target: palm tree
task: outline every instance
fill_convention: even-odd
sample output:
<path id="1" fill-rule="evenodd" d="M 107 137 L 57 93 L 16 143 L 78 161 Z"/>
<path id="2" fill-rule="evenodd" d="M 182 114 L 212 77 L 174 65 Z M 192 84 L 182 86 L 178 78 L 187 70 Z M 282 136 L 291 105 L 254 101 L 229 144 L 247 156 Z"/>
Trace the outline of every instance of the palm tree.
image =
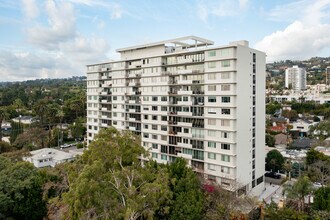
<path id="1" fill-rule="evenodd" d="M 285 185 L 284 192 L 286 192 L 288 198 L 294 201 L 297 201 L 298 209 L 298 211 L 303 211 L 304 209 L 304 205 L 305 197 L 309 195 L 312 191 L 312 183 L 307 176 L 302 176 L 292 185 Z"/>
<path id="2" fill-rule="evenodd" d="M 40 100 L 36 103 L 35 104 L 33 107 L 34 112 L 35 112 L 39 119 L 39 123 L 41 128 L 43 128 L 45 120 L 46 113 L 47 109 L 47 104 L 48 104 L 46 100 L 45 99 L 41 99 L 43 100 Z M 44 138 L 42 138 L 42 142 L 41 143 L 43 149 L 44 147 Z"/>
<path id="3" fill-rule="evenodd" d="M 8 113 L 6 107 L 2 106 L 0 108 L 0 141 L 2 141 L 2 122 L 6 119 L 8 118 Z"/>
<path id="4" fill-rule="evenodd" d="M 60 128 L 58 136 L 59 134 L 60 136 L 62 133 L 62 124 L 64 116 L 64 113 L 62 109 L 58 109 L 57 114 L 56 112 L 56 117 L 58 121 L 60 124 Z M 60 140 L 59 136 L 58 137 L 58 147 L 60 146 L 60 142 L 59 140 Z M 61 140 L 61 142 L 63 138 L 61 135 Z"/>

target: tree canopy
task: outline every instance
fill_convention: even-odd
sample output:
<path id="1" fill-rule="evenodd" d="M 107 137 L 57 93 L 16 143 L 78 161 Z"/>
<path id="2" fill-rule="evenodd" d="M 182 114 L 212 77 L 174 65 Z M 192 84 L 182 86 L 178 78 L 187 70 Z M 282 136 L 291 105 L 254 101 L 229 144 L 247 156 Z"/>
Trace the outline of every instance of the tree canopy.
<path id="1" fill-rule="evenodd" d="M 268 152 L 266 158 L 266 170 L 271 170 L 275 172 L 282 169 L 285 161 L 283 156 L 282 155 L 278 150 L 275 149 Z"/>

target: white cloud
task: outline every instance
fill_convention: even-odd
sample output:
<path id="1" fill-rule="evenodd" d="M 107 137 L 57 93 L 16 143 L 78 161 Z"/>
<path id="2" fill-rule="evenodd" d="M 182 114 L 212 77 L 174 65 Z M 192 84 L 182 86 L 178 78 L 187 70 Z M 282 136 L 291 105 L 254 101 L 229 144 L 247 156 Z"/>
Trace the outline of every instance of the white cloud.
<path id="1" fill-rule="evenodd" d="M 265 51 L 267 54 L 268 61 L 272 61 L 286 59 L 303 59 L 318 55 L 326 50 L 330 50 L 330 25 L 328 21 L 330 9 L 330 0 L 320 0 L 318 1 L 302 0 L 297 2 L 291 3 L 285 5 L 277 6 L 269 12 L 269 18 L 273 20 L 291 22 L 284 30 L 279 30 L 266 36 L 260 41 L 256 43 L 255 47 L 260 50 Z"/>
<path id="2" fill-rule="evenodd" d="M 248 0 L 239 0 L 239 7 L 241 8 L 245 8 L 247 6 L 248 2 Z"/>
<path id="3" fill-rule="evenodd" d="M 278 5 L 268 12 L 267 11 L 267 16 L 272 20 L 277 21 L 281 21 L 292 22 L 298 20 L 311 25 L 319 23 L 329 18 L 329 8 L 330 0 L 301 0 L 290 3 L 286 4 Z"/>
<path id="4" fill-rule="evenodd" d="M 69 77 L 73 75 L 85 75 L 85 66 L 88 64 L 108 60 L 106 55 L 109 51 L 109 44 L 103 39 L 95 36 L 89 37 L 83 36 L 76 28 L 76 20 L 74 6 L 70 3 L 66 1 L 59 1 L 49 0 L 44 5 L 44 12 L 48 20 L 48 25 L 41 25 L 42 20 L 34 20 L 33 26 L 26 29 L 26 34 L 27 42 L 31 43 L 33 47 L 29 47 L 13 50 L 6 48 L 0 50 L 0 65 L 1 81 L 19 81 L 38 78 L 56 78 Z M 102 26 L 102 22 L 95 17 L 95 21 Z M 30 22 L 25 25 L 30 25 Z"/>
<path id="5" fill-rule="evenodd" d="M 22 0 L 22 7 L 25 14 L 28 19 L 30 19 L 35 18 L 39 16 L 39 10 L 38 5 L 37 5 L 35 0 Z"/>
<path id="6" fill-rule="evenodd" d="M 111 9 L 111 19 L 118 19 L 122 17 L 123 10 L 122 9 L 120 5 L 118 4 L 114 4 L 110 7 Z"/>
<path id="7" fill-rule="evenodd" d="M 316 55 L 325 49 L 330 47 L 330 24 L 321 24 L 313 26 L 305 26 L 301 21 L 296 21 L 288 26 L 285 30 L 275 32 L 265 37 L 259 42 L 254 46 L 258 49 L 266 52 L 268 57 L 268 61 L 272 61 L 286 59 L 303 59 L 311 57 Z"/>
<path id="8" fill-rule="evenodd" d="M 54 56 L 54 54 L 49 53 L 41 51 L 37 52 L 15 51 L 17 52 L 7 51 L 0 51 L 0 71 L 2 76 L 1 79 L 3 81 L 19 81 L 32 79 L 39 78 L 50 78 L 67 77 L 68 73 L 78 75 L 80 72 L 69 72 L 73 70 L 73 67 L 67 59 L 63 56 Z"/>
<path id="9" fill-rule="evenodd" d="M 197 5 L 197 16 L 202 20 L 206 22 L 209 16 L 224 17 L 230 17 L 240 15 L 242 12 L 246 7 L 248 3 L 248 0 L 234 0 L 236 1 L 230 0 L 220 0 L 216 1 L 200 1 Z"/>
<path id="10" fill-rule="evenodd" d="M 105 55 L 108 51 L 109 50 L 109 46 L 107 42 L 103 39 L 99 38 L 88 38 L 90 39 L 80 36 L 78 37 L 77 37 L 72 41 L 67 42 L 60 45 L 60 49 L 66 56 L 71 57 L 73 61 L 84 65 L 91 63 L 100 62 L 105 60 L 106 59 L 106 55 Z"/>
<path id="11" fill-rule="evenodd" d="M 120 4 L 113 2 L 101 0 L 71 0 L 69 1 L 75 4 L 82 4 L 91 7 L 100 7 L 105 9 L 109 11 L 111 20 L 112 19 L 119 19 L 121 18 L 124 11 L 123 10 Z"/>
<path id="12" fill-rule="evenodd" d="M 75 25 L 75 19 L 74 10 L 73 6 L 69 3 L 64 2 L 61 4 L 57 4 L 52 0 L 48 0 L 45 7 L 47 13 L 49 26 L 48 27 L 40 26 L 40 25 L 27 29 L 27 40 L 31 43 L 41 47 L 45 49 L 56 49 L 59 43 L 64 42 L 76 36 Z"/>

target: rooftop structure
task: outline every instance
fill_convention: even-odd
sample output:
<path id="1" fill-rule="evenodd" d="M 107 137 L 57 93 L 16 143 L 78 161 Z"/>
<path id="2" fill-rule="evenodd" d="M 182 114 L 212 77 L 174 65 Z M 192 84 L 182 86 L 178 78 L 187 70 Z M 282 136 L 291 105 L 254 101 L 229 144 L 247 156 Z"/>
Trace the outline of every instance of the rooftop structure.
<path id="1" fill-rule="evenodd" d="M 32 151 L 30 152 L 31 156 L 23 157 L 23 160 L 26 161 L 33 163 L 35 167 L 39 168 L 46 167 L 53 167 L 58 164 L 74 160 L 76 156 L 82 154 L 82 152 L 66 152 L 52 148 L 44 148 L 38 150 Z"/>

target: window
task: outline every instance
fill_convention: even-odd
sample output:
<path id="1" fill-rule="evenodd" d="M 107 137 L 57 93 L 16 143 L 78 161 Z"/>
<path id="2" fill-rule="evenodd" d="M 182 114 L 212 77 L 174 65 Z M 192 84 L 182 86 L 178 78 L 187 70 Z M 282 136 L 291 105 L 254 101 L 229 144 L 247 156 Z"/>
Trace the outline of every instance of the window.
<path id="1" fill-rule="evenodd" d="M 167 155 L 165 155 L 161 154 L 161 159 L 163 160 L 167 160 Z"/>
<path id="2" fill-rule="evenodd" d="M 222 132 L 222 138 L 228 138 L 229 136 L 230 135 L 226 132 Z"/>
<path id="3" fill-rule="evenodd" d="M 189 142 L 189 140 L 184 138 L 183 141 L 183 143 L 188 144 Z"/>
<path id="4" fill-rule="evenodd" d="M 167 126 L 162 125 L 161 128 L 162 131 L 167 131 Z"/>
<path id="5" fill-rule="evenodd" d="M 189 129 L 188 128 L 184 128 L 184 133 L 189 133 Z"/>
<path id="6" fill-rule="evenodd" d="M 224 49 L 220 50 L 220 52 L 221 56 L 225 56 L 229 55 L 230 49 Z"/>
<path id="7" fill-rule="evenodd" d="M 158 119 L 157 115 L 152 115 L 152 120 L 157 120 Z"/>
<path id="8" fill-rule="evenodd" d="M 208 68 L 215 68 L 216 66 L 216 62 L 208 62 Z"/>
<path id="9" fill-rule="evenodd" d="M 167 111 L 167 107 L 165 106 L 161 106 L 161 111 Z"/>
<path id="10" fill-rule="evenodd" d="M 230 109 L 221 109 L 221 113 L 225 115 L 230 115 Z"/>
<path id="11" fill-rule="evenodd" d="M 152 135 L 152 139 L 157 139 L 157 135 Z"/>
<path id="12" fill-rule="evenodd" d="M 161 101 L 164 101 L 162 102 L 167 101 L 167 97 L 166 96 L 162 96 L 161 99 Z"/>
<path id="13" fill-rule="evenodd" d="M 257 181 L 257 185 L 258 185 L 263 182 L 263 176 L 262 176 L 258 178 Z"/>
<path id="14" fill-rule="evenodd" d="M 226 96 L 222 97 L 221 98 L 222 103 L 230 103 L 230 97 Z"/>
<path id="15" fill-rule="evenodd" d="M 183 153 L 185 154 L 192 155 L 193 154 L 193 150 L 191 149 L 183 148 Z"/>
<path id="16" fill-rule="evenodd" d="M 221 126 L 227 127 L 230 126 L 230 120 L 223 119 L 222 121 L 221 119 Z"/>
<path id="17" fill-rule="evenodd" d="M 150 137 L 149 136 L 149 134 L 147 133 L 143 133 L 143 137 L 146 138 Z"/>
<path id="18" fill-rule="evenodd" d="M 143 96 L 143 101 L 149 101 L 149 96 Z"/>
<path id="19" fill-rule="evenodd" d="M 163 141 L 167 141 L 167 136 L 165 135 L 161 135 L 161 140 Z"/>
<path id="20" fill-rule="evenodd" d="M 148 120 L 148 115 L 144 115 L 144 119 L 147 120 Z"/>
<path id="21" fill-rule="evenodd" d="M 221 91 L 230 91 L 230 84 L 224 84 L 222 85 L 221 86 Z"/>
<path id="22" fill-rule="evenodd" d="M 154 158 L 158 159 L 158 154 L 156 153 L 152 153 L 152 158 Z"/>
<path id="23" fill-rule="evenodd" d="M 161 116 L 161 121 L 167 121 L 167 116 Z"/>
<path id="24" fill-rule="evenodd" d="M 208 98 L 208 102 L 212 103 L 216 102 L 216 97 L 214 96 L 209 96 Z"/>
<path id="25" fill-rule="evenodd" d="M 165 145 L 161 145 L 161 152 L 163 153 L 167 153 L 168 151 L 168 147 Z"/>
<path id="26" fill-rule="evenodd" d="M 216 160 L 216 155 L 217 154 L 213 153 L 208 152 L 208 158 L 211 159 Z"/>
<path id="27" fill-rule="evenodd" d="M 229 79 L 230 77 L 230 73 L 228 72 L 224 72 L 222 73 L 221 74 L 221 79 Z"/>
<path id="28" fill-rule="evenodd" d="M 228 155 L 222 155 L 221 158 L 221 160 L 226 162 L 230 162 L 230 156 Z"/>
<path id="29" fill-rule="evenodd" d="M 208 114 L 216 114 L 216 108 L 208 108 Z"/>
<path id="30" fill-rule="evenodd" d="M 113 96 L 113 100 L 117 100 L 117 96 Z"/>
<path id="31" fill-rule="evenodd" d="M 182 112 L 189 112 L 189 107 L 182 107 Z"/>
<path id="32" fill-rule="evenodd" d="M 208 125 L 216 125 L 216 119 L 208 119 Z"/>
<path id="33" fill-rule="evenodd" d="M 216 73 L 209 73 L 208 76 L 208 80 L 215 80 L 216 78 Z"/>
<path id="34" fill-rule="evenodd" d="M 152 146 L 153 149 L 158 149 L 158 144 L 153 143 Z"/>
<path id="35" fill-rule="evenodd" d="M 221 61 L 221 67 L 230 67 L 230 61 L 228 60 L 224 60 L 226 61 Z"/>
<path id="36" fill-rule="evenodd" d="M 211 175 L 207 175 L 209 176 L 207 177 L 209 181 L 214 181 L 215 183 L 216 179 L 216 176 Z"/>
<path id="37" fill-rule="evenodd" d="M 221 172 L 224 173 L 229 174 L 230 172 L 230 168 L 226 167 L 221 167 Z"/>
<path id="38" fill-rule="evenodd" d="M 158 101 L 158 97 L 157 96 L 153 96 L 152 99 L 152 101 Z"/>
<path id="39" fill-rule="evenodd" d="M 213 164 L 208 164 L 208 169 L 211 170 L 215 170 L 215 165 Z"/>
<path id="40" fill-rule="evenodd" d="M 216 142 L 210 142 L 209 140 L 208 145 L 208 147 L 212 148 L 216 148 Z"/>
<path id="41" fill-rule="evenodd" d="M 157 130 L 157 127 L 159 126 L 155 125 L 152 125 L 152 130 Z"/>
<path id="42" fill-rule="evenodd" d="M 210 130 L 208 130 L 208 136 L 215 137 L 216 135 L 216 131 Z"/>
<path id="43" fill-rule="evenodd" d="M 212 51 L 208 51 L 208 55 L 209 57 L 213 57 L 216 56 L 216 51 L 214 50 Z"/>
<path id="44" fill-rule="evenodd" d="M 228 150 L 230 150 L 230 144 L 221 144 L 221 149 Z"/>
<path id="45" fill-rule="evenodd" d="M 208 85 L 208 91 L 216 91 L 216 85 Z"/>
<path id="46" fill-rule="evenodd" d="M 113 117 L 117 117 L 117 112 L 113 112 Z"/>
<path id="47" fill-rule="evenodd" d="M 152 111 L 157 111 L 158 110 L 158 106 L 152 106 Z"/>
<path id="48" fill-rule="evenodd" d="M 188 97 L 184 96 L 182 100 L 184 101 L 188 101 Z"/>

